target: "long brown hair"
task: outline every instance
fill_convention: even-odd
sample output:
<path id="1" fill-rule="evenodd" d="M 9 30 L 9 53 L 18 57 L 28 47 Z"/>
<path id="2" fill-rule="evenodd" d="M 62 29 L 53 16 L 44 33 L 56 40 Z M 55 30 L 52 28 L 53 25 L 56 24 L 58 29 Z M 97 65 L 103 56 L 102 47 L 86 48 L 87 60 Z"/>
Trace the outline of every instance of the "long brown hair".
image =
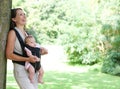
<path id="1" fill-rule="evenodd" d="M 15 18 L 17 13 L 17 10 L 23 10 L 20 8 L 13 8 L 15 9 L 11 9 L 11 13 L 10 24 L 10 30 L 14 29 L 16 27 L 16 23 L 11 19 L 14 18 Z"/>

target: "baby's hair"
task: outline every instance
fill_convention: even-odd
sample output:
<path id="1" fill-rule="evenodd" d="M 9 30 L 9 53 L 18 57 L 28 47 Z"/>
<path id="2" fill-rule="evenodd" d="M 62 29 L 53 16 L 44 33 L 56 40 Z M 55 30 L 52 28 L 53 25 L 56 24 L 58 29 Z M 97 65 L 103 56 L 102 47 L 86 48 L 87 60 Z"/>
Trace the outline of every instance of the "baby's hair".
<path id="1" fill-rule="evenodd" d="M 27 43 L 27 40 L 35 37 L 31 36 L 33 35 L 29 35 L 25 37 L 25 43 Z"/>

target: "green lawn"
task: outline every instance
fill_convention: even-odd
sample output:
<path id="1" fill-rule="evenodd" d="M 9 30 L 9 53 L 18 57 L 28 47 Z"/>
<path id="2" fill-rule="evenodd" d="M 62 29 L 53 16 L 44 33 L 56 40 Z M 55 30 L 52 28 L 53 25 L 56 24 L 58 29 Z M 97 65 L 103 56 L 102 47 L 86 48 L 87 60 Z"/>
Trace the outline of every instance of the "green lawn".
<path id="1" fill-rule="evenodd" d="M 45 84 L 41 85 L 40 83 L 39 85 L 39 89 L 120 89 L 120 77 L 116 76 L 114 76 L 102 73 L 98 70 L 95 70 L 94 69 L 84 72 L 79 72 L 80 70 L 74 72 L 68 71 L 56 71 L 58 70 L 52 71 L 46 71 L 44 77 Z M 7 88 L 5 89 L 19 89 L 15 81 L 13 76 L 12 71 L 8 71 L 7 76 Z M 86 67 L 83 67 L 83 71 L 84 69 Z"/>

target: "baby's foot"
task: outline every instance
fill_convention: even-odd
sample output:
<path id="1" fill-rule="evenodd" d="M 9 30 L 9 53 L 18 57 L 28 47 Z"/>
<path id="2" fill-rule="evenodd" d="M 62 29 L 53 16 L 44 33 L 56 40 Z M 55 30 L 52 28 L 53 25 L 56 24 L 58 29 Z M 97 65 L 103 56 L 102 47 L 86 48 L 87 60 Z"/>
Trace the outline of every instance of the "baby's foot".
<path id="1" fill-rule="evenodd" d="M 44 82 L 41 78 L 40 80 L 39 78 L 38 83 L 44 84 Z"/>
<path id="2" fill-rule="evenodd" d="M 30 83 L 34 83 L 34 80 L 33 79 L 29 80 L 32 82 Z"/>
<path id="3" fill-rule="evenodd" d="M 30 77 L 32 76 L 29 75 L 30 82 L 33 83 L 34 83 L 34 79 Z"/>

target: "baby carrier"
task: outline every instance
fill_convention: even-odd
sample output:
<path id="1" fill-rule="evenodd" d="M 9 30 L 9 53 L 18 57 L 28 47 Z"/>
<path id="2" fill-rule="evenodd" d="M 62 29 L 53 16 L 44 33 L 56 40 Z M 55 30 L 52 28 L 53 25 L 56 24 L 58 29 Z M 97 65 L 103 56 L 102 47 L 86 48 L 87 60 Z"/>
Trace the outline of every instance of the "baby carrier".
<path id="1" fill-rule="evenodd" d="M 31 53 L 32 51 L 32 55 L 36 56 L 35 55 L 40 58 L 41 57 L 40 54 L 40 48 L 37 48 L 31 47 L 25 44 L 22 38 L 19 33 L 15 28 L 14 30 L 16 35 L 18 39 L 22 49 L 23 54 L 22 55 L 16 52 L 14 52 L 14 54 L 25 57 L 28 57 L 24 48 L 26 47 L 31 50 L 32 50 Z M 36 61 L 38 62 L 32 63 L 30 64 L 35 68 L 35 72 L 40 69 L 41 65 L 40 66 L 40 61 Z M 13 63 L 15 63 L 25 66 L 25 61 L 13 61 Z"/>

